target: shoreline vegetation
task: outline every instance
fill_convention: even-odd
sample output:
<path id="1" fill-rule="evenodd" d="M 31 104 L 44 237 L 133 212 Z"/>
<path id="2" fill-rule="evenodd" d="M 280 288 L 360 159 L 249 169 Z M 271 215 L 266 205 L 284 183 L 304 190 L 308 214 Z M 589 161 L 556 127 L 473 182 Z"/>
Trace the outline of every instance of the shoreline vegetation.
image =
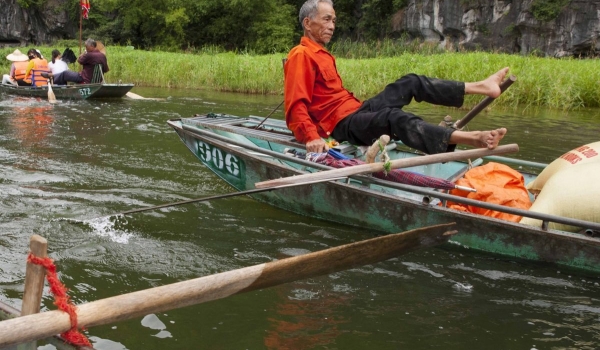
<path id="1" fill-rule="evenodd" d="M 438 78 L 465 81 L 481 80 L 505 66 L 510 67 L 510 74 L 517 76 L 517 81 L 496 100 L 495 104 L 506 107 L 517 106 L 521 109 L 540 107 L 562 110 L 600 107 L 600 70 L 596 59 L 561 59 L 479 52 L 437 52 L 429 53 L 395 52 L 388 56 L 375 54 L 368 50 L 358 58 L 343 58 L 355 57 L 358 50 L 332 47 L 331 51 L 336 56 L 337 66 L 345 86 L 359 98 L 364 100 L 380 92 L 384 86 L 405 74 L 412 73 Z M 208 49 L 195 53 L 178 53 L 137 50 L 122 46 L 107 46 L 107 54 L 110 70 L 105 77 L 108 83 L 127 82 L 139 87 L 152 87 L 198 89 L 255 94 L 283 95 L 283 72 L 282 62 L 287 53 L 277 53 L 266 55 L 226 52 Z M 16 48 L 0 48 L 2 74 L 8 74 L 11 62 L 4 58 Z M 469 109 L 481 100 L 475 96 L 467 96 L 464 107 Z M 56 47 L 37 47 L 47 59 L 51 57 L 50 52 Z M 78 69 L 78 65 L 71 65 L 71 69 Z M 19 48 L 23 53 L 29 48 Z M 56 46 L 61 52 L 65 48 Z"/>

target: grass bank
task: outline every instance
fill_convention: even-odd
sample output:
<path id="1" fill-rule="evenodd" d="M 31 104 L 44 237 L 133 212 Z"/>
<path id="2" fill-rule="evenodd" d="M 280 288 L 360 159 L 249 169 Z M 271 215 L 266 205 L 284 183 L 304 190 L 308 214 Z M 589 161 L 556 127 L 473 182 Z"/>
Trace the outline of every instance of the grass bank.
<path id="1" fill-rule="evenodd" d="M 518 78 L 517 82 L 498 99 L 497 103 L 507 106 L 534 107 L 544 107 L 564 110 L 600 107 L 600 71 L 597 60 L 558 59 L 476 52 L 472 53 L 440 53 L 427 55 L 406 53 L 393 57 L 338 59 L 337 64 L 345 86 L 361 99 L 365 99 L 376 94 L 387 84 L 406 73 L 415 73 L 446 79 L 474 81 L 484 78 L 507 65 Z M 199 54 L 173 53 L 132 50 L 122 47 L 107 47 L 107 54 L 111 71 L 105 76 L 109 82 L 131 82 L 139 86 L 174 88 L 205 89 L 260 94 L 282 94 L 283 77 L 282 60 L 286 54 L 254 55 L 227 53 L 203 53 Z M 7 73 L 11 63 L 4 59 L 1 64 L 2 71 Z M 466 100 L 466 105 L 473 105 L 482 99 L 473 97 Z M 40 48 L 45 57 L 50 57 L 51 48 Z M 0 49 L 0 54 L 4 57 L 15 49 Z"/>

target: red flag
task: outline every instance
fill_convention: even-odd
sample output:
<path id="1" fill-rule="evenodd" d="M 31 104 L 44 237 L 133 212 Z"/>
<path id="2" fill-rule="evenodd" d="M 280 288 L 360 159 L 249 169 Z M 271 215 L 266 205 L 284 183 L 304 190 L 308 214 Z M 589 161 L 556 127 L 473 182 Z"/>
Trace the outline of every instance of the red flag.
<path id="1" fill-rule="evenodd" d="M 81 9 L 83 18 L 88 19 L 89 9 L 90 11 L 90 5 L 89 0 L 80 0 Z"/>

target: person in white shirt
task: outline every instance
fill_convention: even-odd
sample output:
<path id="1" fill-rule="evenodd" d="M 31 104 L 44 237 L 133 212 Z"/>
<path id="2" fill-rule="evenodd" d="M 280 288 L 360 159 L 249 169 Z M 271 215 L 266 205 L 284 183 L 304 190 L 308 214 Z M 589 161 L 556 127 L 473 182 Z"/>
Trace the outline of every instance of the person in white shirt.
<path id="1" fill-rule="evenodd" d="M 52 51 L 52 59 L 50 63 L 48 65 L 51 70 L 53 75 L 56 75 L 65 71 L 69 69 L 67 63 L 61 60 L 61 53 L 57 50 L 56 49 Z"/>

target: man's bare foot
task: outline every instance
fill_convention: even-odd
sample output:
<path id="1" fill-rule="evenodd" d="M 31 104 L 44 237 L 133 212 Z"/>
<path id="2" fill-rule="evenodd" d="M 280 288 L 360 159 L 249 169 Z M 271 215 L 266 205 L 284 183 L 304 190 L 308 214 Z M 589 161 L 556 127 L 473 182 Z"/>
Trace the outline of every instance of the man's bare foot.
<path id="1" fill-rule="evenodd" d="M 498 145 L 500 141 L 504 136 L 507 132 L 507 128 L 499 128 L 494 130 L 488 131 L 466 131 L 456 130 L 450 135 L 449 144 L 461 144 L 470 145 L 474 147 L 480 148 L 495 149 Z"/>
<path id="2" fill-rule="evenodd" d="M 476 147 L 491 149 L 495 149 L 498 145 L 500 141 L 504 136 L 507 131 L 506 127 L 493 130 L 489 131 L 484 131 L 480 132 L 479 141 L 479 146 Z"/>
<path id="3" fill-rule="evenodd" d="M 506 67 L 493 74 L 484 80 L 477 82 L 465 83 L 465 94 L 476 94 L 485 95 L 490 97 L 495 98 L 499 97 L 501 93 L 500 84 L 504 81 L 505 77 L 510 68 Z"/>

